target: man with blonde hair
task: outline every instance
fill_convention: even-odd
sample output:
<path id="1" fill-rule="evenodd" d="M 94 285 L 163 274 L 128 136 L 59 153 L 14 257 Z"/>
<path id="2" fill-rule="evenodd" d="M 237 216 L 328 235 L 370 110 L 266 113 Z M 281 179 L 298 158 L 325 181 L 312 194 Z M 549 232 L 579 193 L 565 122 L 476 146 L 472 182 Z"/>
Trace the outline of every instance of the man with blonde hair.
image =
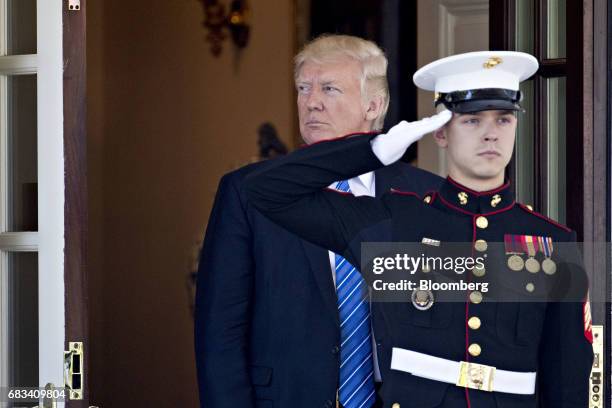
<path id="1" fill-rule="evenodd" d="M 242 191 L 243 180 L 249 174 L 267 167 L 276 160 L 247 166 L 225 175 L 221 180 L 207 230 L 199 268 L 196 304 L 195 339 L 201 406 L 208 408 L 227 408 L 281 407 L 304 408 L 323 407 L 368 408 L 376 405 L 375 380 L 380 379 L 376 369 L 376 346 L 371 331 L 369 297 L 361 275 L 342 257 L 305 241 L 276 225 L 256 211 Z M 386 76 L 387 60 L 381 49 L 372 42 L 346 35 L 325 35 L 307 44 L 295 59 L 295 80 L 300 132 L 305 143 L 309 144 L 351 133 L 366 133 L 382 129 L 389 102 L 389 93 Z M 356 195 L 379 195 L 393 188 L 406 189 L 423 193 L 437 186 L 442 180 L 438 177 L 404 163 L 399 163 L 381 170 L 334 182 L 330 187 Z"/>
<path id="2" fill-rule="evenodd" d="M 343 35 L 321 36 L 305 47 L 294 59 L 294 77 L 299 90 L 299 85 L 304 65 L 316 65 L 348 63 L 359 78 L 359 89 L 363 105 L 367 105 L 367 111 L 371 115 L 368 119 L 372 120 L 368 130 L 379 130 L 383 128 L 384 121 L 389 105 L 389 92 L 387 78 L 387 59 L 382 50 L 375 43 L 356 37 Z"/>

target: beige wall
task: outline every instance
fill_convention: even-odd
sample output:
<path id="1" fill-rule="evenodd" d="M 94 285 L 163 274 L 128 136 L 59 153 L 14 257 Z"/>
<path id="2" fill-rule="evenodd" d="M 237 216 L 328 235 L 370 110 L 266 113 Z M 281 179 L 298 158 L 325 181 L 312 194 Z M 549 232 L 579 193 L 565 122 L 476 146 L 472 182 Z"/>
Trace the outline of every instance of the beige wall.
<path id="1" fill-rule="evenodd" d="M 252 1 L 252 31 L 249 47 L 238 55 L 226 43 L 221 58 L 212 57 L 206 42 L 201 3 L 196 0 L 166 0 L 88 1 L 88 176 L 90 197 L 89 258 L 91 327 L 89 379 L 93 404 L 105 407 L 196 407 L 197 399 L 192 333 L 185 283 L 193 247 L 203 232 L 219 178 L 223 173 L 256 157 L 256 129 L 263 121 L 273 121 L 285 142 L 291 143 L 295 127 L 291 61 L 294 51 L 293 10 L 289 1 L 271 0 Z"/>

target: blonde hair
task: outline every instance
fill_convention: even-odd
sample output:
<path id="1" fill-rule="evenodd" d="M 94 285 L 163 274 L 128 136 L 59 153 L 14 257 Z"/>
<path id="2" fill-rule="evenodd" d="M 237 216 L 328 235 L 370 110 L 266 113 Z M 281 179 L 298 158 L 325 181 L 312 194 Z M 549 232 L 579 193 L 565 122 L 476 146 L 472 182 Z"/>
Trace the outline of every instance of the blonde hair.
<path id="1" fill-rule="evenodd" d="M 383 51 L 373 42 L 353 36 L 323 34 L 304 46 L 294 59 L 294 78 L 297 82 L 300 71 L 304 63 L 308 61 L 318 64 L 334 61 L 342 57 L 351 58 L 359 62 L 362 68 L 362 74 L 360 79 L 362 99 L 366 102 L 373 97 L 379 96 L 382 100 L 382 107 L 380 115 L 374 120 L 373 128 L 377 130 L 382 129 L 389 104 L 389 90 L 387 78 L 387 71 L 388 61 Z"/>

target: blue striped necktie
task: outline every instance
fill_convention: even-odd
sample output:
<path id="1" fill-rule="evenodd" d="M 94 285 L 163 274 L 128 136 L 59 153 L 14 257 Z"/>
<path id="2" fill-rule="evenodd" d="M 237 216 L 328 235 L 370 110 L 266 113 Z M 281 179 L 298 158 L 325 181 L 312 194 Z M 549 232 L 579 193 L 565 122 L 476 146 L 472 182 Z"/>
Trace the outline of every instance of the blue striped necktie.
<path id="1" fill-rule="evenodd" d="M 336 286 L 340 321 L 341 341 L 339 385 L 339 401 L 346 408 L 370 408 L 375 400 L 370 314 L 367 285 L 360 272 L 344 258 L 336 253 L 335 260 Z M 348 181 L 341 181 L 336 184 L 336 189 L 345 192 L 350 192 Z"/>

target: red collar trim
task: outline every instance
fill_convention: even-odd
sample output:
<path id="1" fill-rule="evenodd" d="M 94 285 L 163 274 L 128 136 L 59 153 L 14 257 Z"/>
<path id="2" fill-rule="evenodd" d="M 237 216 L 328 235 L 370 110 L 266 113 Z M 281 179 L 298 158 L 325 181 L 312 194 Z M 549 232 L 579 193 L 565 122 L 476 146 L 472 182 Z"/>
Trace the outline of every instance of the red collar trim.
<path id="1" fill-rule="evenodd" d="M 508 188 L 510 186 L 510 182 L 509 180 L 507 181 L 501 186 L 492 190 L 485 191 L 479 192 L 473 190 L 466 187 L 452 179 L 449 175 L 447 179 L 447 180 L 456 187 L 458 188 L 466 191 L 473 195 L 480 196 L 488 195 L 493 194 Z"/>

